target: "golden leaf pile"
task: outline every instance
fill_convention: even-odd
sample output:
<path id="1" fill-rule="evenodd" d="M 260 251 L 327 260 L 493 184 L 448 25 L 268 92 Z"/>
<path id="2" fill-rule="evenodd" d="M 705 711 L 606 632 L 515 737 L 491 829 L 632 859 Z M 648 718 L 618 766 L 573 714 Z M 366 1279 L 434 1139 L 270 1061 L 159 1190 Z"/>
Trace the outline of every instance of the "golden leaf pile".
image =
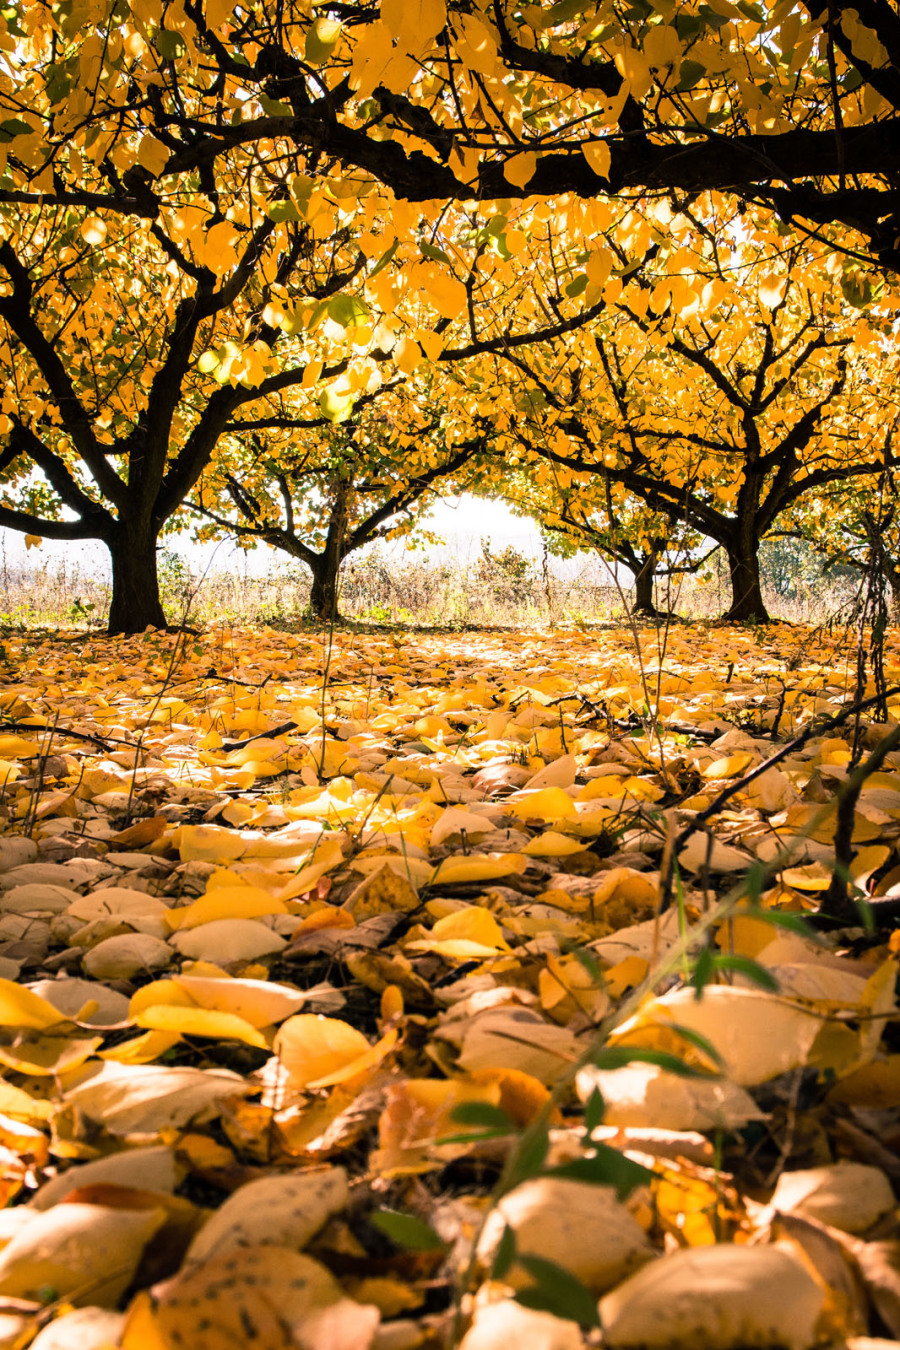
<path id="1" fill-rule="evenodd" d="M 639 652 L 630 633 L 299 636 L 270 630 L 107 639 L 71 634 L 7 639 L 0 697 L 0 1025 L 0 1346 L 50 1348 L 348 1350 L 463 1343 L 465 1350 L 493 1350 L 518 1335 L 530 1344 L 575 1348 L 600 1323 L 608 1346 L 810 1346 L 885 1329 L 899 1338 L 900 1250 L 892 1184 L 900 1172 L 900 1053 L 895 1036 L 897 951 L 888 929 L 802 930 L 832 880 L 837 797 L 858 735 L 869 750 L 893 725 L 900 696 L 889 696 L 889 722 L 830 723 L 853 699 L 853 655 L 840 640 L 777 625 L 761 636 L 720 627 L 642 633 Z M 856 804 L 851 882 L 889 917 L 900 889 L 900 751 L 868 778 Z M 808 739 L 720 804 L 703 829 L 684 831 L 719 795 L 807 728 Z M 887 651 L 888 685 L 900 676 L 898 646 Z M 672 904 L 662 908 L 666 868 L 673 869 Z"/>

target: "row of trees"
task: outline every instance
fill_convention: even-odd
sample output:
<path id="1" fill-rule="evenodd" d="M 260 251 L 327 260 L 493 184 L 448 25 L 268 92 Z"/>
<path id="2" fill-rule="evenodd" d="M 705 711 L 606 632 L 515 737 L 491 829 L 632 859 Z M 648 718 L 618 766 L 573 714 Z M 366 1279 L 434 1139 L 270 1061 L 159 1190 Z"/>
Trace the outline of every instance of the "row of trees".
<path id="1" fill-rule="evenodd" d="M 115 0 L 89 7 L 24 0 L 1 17 L 14 59 L 0 69 L 0 368 L 0 525 L 56 539 L 101 538 L 112 554 L 111 631 L 164 623 L 156 579 L 156 540 L 189 509 L 204 525 L 283 548 L 311 566 L 315 608 L 331 613 L 341 559 L 382 532 L 410 528 L 436 491 L 503 491 L 556 532 L 603 547 L 637 572 L 644 602 L 665 543 L 677 538 L 691 567 L 710 538 L 727 550 L 733 583 L 732 618 L 764 618 L 758 563 L 759 541 L 776 530 L 854 531 L 864 484 L 882 482 L 892 466 L 893 275 L 900 257 L 896 65 L 900 28 L 892 5 L 682 4 L 589 7 L 566 0 L 547 10 L 484 0 L 236 7 L 227 0 Z"/>

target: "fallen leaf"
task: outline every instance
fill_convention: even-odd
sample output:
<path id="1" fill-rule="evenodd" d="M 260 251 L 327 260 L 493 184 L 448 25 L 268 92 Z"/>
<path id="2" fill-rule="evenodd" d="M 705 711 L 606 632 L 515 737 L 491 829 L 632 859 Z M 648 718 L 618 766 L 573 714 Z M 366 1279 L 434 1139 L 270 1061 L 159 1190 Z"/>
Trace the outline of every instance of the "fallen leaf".
<path id="1" fill-rule="evenodd" d="M 600 1313 L 606 1343 L 614 1350 L 637 1346 L 654 1350 L 678 1344 L 698 1344 L 709 1350 L 739 1350 L 746 1346 L 767 1347 L 777 1343 L 791 1350 L 807 1350 L 815 1341 L 816 1322 L 825 1303 L 825 1293 L 797 1258 L 778 1247 L 721 1245 L 678 1250 L 651 1263 L 600 1301 Z"/>

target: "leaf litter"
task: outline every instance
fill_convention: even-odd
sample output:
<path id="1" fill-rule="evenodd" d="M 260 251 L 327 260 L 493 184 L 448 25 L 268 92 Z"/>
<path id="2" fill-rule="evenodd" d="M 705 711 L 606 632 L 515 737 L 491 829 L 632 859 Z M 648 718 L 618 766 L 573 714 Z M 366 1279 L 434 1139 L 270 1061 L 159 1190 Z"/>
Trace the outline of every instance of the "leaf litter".
<path id="1" fill-rule="evenodd" d="M 900 1339 L 900 1238 L 894 1190 L 900 1171 L 900 1050 L 895 997 L 900 887 L 900 753 L 892 740 L 900 694 L 877 722 L 841 638 L 780 625 L 764 631 L 677 626 L 666 634 L 628 632 L 292 635 L 268 630 L 104 639 L 78 634 L 7 637 L 0 669 L 0 1180 L 0 1346 L 58 1350 L 222 1350 L 498 1348 L 515 1335 L 541 1347 L 632 1346 L 866 1345 L 866 1335 Z M 835 836 L 851 811 L 850 910 L 822 919 L 835 892 Z M 900 678 L 898 646 L 887 648 L 886 680 Z M 878 764 L 854 787 L 857 765 L 874 750 Z"/>

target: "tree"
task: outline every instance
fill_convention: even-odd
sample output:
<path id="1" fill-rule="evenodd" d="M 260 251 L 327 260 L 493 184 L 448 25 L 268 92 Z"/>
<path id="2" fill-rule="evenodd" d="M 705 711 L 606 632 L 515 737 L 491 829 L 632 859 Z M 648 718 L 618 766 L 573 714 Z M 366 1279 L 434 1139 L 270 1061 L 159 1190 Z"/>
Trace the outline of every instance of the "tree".
<path id="1" fill-rule="evenodd" d="M 550 552 L 568 558 L 581 551 L 596 552 L 613 563 L 631 570 L 634 586 L 633 615 L 640 617 L 657 617 L 656 582 L 697 572 L 709 556 L 709 551 L 698 553 L 700 539 L 695 530 L 685 527 L 674 510 L 657 514 L 607 476 L 591 473 L 572 474 L 568 469 L 561 470 L 550 462 L 535 474 L 533 465 L 507 470 L 502 476 L 504 493 L 515 510 L 538 522 Z"/>
<path id="2" fill-rule="evenodd" d="M 824 251 L 787 244 L 760 225 L 752 232 L 721 209 L 702 218 L 689 217 L 652 247 L 671 252 L 655 277 L 648 266 L 635 271 L 590 334 L 527 353 L 505 352 L 498 361 L 520 377 L 521 423 L 506 422 L 506 445 L 526 442 L 533 463 L 541 460 L 578 475 L 594 475 L 639 497 L 654 512 L 676 517 L 726 549 L 734 594 L 729 619 L 767 619 L 760 583 L 758 547 L 780 516 L 806 495 L 833 483 L 880 474 L 891 455 L 889 390 L 880 391 L 871 368 L 885 339 L 879 319 L 851 313 L 814 263 L 825 261 Z"/>
<path id="3" fill-rule="evenodd" d="M 571 546 L 595 550 L 633 572 L 634 599 L 631 611 L 635 617 L 654 618 L 666 613 L 657 607 L 656 584 L 699 571 L 709 556 L 709 550 L 698 556 L 696 533 L 679 528 L 675 516 L 655 515 L 631 499 L 631 512 L 626 504 L 622 508 L 611 507 L 612 485 L 607 478 L 603 485 L 610 499 L 604 512 L 591 512 L 584 501 L 588 494 L 580 490 L 566 493 L 560 509 L 546 518 L 543 524 L 551 537 L 561 538 Z"/>
<path id="4" fill-rule="evenodd" d="M 897 174 L 900 169 L 900 18 L 891 0 L 860 0 L 851 7 L 818 0 L 768 6 L 719 0 L 699 7 L 640 0 L 626 8 L 564 0 L 547 8 L 492 0 L 362 0 L 321 9 L 305 0 L 237 9 L 229 0 L 106 0 L 90 14 L 71 2 L 48 10 L 36 0 L 25 0 L 4 19 L 18 59 L 0 83 L 0 130 L 7 137 L 10 173 L 4 200 L 33 203 L 49 191 L 59 204 L 103 206 L 149 219 L 158 217 L 157 179 L 190 168 L 202 177 L 218 159 L 255 144 L 278 166 L 288 145 L 310 155 L 311 174 L 340 161 L 348 196 L 368 190 L 374 179 L 408 202 L 491 201 L 527 196 L 651 194 L 682 199 L 710 190 L 734 190 L 808 233 L 823 234 L 852 261 L 896 272 L 900 258 Z M 86 184 L 72 146 L 100 171 L 98 183 Z M 135 133 L 147 142 L 136 157 Z"/>
<path id="5" fill-rule="evenodd" d="M 892 623 L 900 624 L 900 491 L 900 475 L 893 454 L 889 453 L 884 471 L 875 481 L 855 479 L 837 483 L 809 500 L 801 501 L 785 520 L 777 533 L 784 541 L 811 548 L 827 573 L 855 577 L 862 586 L 865 581 L 886 591 Z M 889 444 L 895 440 L 898 425 L 896 420 L 888 431 Z"/>
<path id="6" fill-rule="evenodd" d="M 445 220 L 445 248 L 395 229 L 366 202 L 360 208 L 370 225 L 366 254 L 338 207 L 338 177 L 329 195 L 317 188 L 298 205 L 270 183 L 268 164 L 250 158 L 218 163 L 219 176 L 199 188 L 190 172 L 168 177 L 157 215 L 99 214 L 80 207 L 6 205 L 0 262 L 0 365 L 7 377 L 0 424 L 0 474 L 8 490 L 0 506 L 0 525 L 61 539 L 99 538 L 111 551 L 113 579 L 110 631 L 133 631 L 165 623 L 158 593 L 155 552 L 158 535 L 194 488 L 228 431 L 246 428 L 249 406 L 295 389 L 302 419 L 323 426 L 342 419 L 393 380 L 409 377 L 420 365 L 452 364 L 491 350 L 569 331 L 598 313 L 573 302 L 566 315 L 544 309 L 507 266 L 485 266 L 485 255 L 514 237 L 511 223 L 481 233 L 465 212 Z"/>
<path id="7" fill-rule="evenodd" d="M 165 624 L 157 583 L 156 548 L 159 533 L 195 484 L 236 410 L 270 390 L 303 380 L 306 362 L 290 362 L 276 371 L 271 351 L 282 335 L 269 319 L 267 307 L 289 280 L 323 303 L 359 269 L 358 254 L 347 240 L 336 239 L 325 257 L 305 226 L 275 224 L 249 200 L 245 211 L 219 221 L 212 211 L 184 211 L 164 225 L 102 220 L 71 211 L 8 211 L 0 258 L 6 293 L 0 297 L 0 365 L 6 377 L 0 429 L 5 436 L 0 465 L 6 487 L 21 486 L 20 505 L 7 492 L 0 509 L 0 525 L 58 539 L 100 538 L 110 550 L 113 584 L 109 631 L 133 631 Z M 229 364 L 204 362 L 203 353 L 219 339 L 225 346 L 244 330 L 251 340 L 230 344 Z"/>
<path id="8" fill-rule="evenodd" d="M 458 444 L 427 406 L 426 395 L 418 385 L 419 400 L 403 389 L 401 398 L 383 399 L 343 424 L 314 428 L 298 439 L 302 424 L 291 423 L 287 412 L 251 424 L 257 429 L 233 438 L 241 442 L 240 452 L 224 456 L 201 481 L 189 506 L 214 524 L 212 532 L 230 531 L 242 542 L 261 541 L 302 561 L 311 571 L 310 613 L 320 620 L 339 618 L 339 574 L 342 563 L 352 553 L 377 540 L 401 537 L 414 531 L 440 491 L 464 492 L 478 476 L 484 438 L 475 437 Z M 287 424 L 273 434 L 272 422 Z"/>

